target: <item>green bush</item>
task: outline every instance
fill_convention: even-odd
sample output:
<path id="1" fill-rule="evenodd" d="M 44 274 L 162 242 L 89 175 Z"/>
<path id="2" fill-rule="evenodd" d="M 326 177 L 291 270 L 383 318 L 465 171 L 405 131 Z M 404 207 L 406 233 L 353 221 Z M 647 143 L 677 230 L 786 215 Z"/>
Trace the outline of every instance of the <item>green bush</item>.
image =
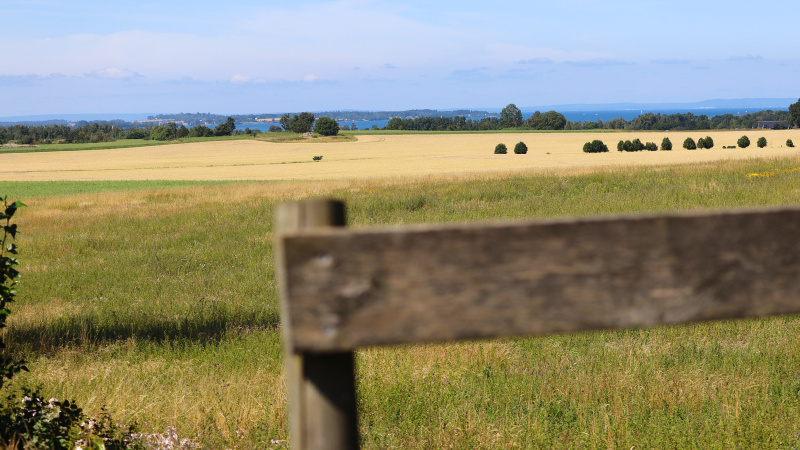
<path id="1" fill-rule="evenodd" d="M 627 152 L 637 151 L 635 149 L 635 146 L 632 141 L 628 140 L 626 140 L 623 144 L 623 150 Z"/>
<path id="2" fill-rule="evenodd" d="M 633 150 L 631 151 L 640 151 L 645 149 L 645 147 L 643 143 L 637 138 L 632 141 Z"/>
<path id="3" fill-rule="evenodd" d="M 656 151 L 658 150 L 658 146 L 655 143 L 651 142 L 647 142 L 645 145 L 645 150 L 652 151 Z"/>
<path id="4" fill-rule="evenodd" d="M 791 139 L 787 139 L 786 144 L 786 146 L 792 148 L 790 147 L 794 147 L 793 141 Z"/>
<path id="5" fill-rule="evenodd" d="M 505 144 L 503 143 L 499 143 L 495 148 L 494 153 L 497 154 L 507 154 L 507 148 Z"/>
<path id="6" fill-rule="evenodd" d="M 595 140 L 590 142 L 586 142 L 583 148 L 583 152 L 589 153 L 593 153 L 608 152 L 608 148 L 601 140 Z"/>
<path id="7" fill-rule="evenodd" d="M 520 142 L 515 145 L 514 149 L 514 153 L 517 154 L 526 154 L 528 150 L 527 146 L 524 142 Z"/>
<path id="8" fill-rule="evenodd" d="M 313 156 L 312 159 L 314 161 L 321 161 L 323 158 L 323 156 Z"/>
<path id="9" fill-rule="evenodd" d="M 665 150 L 667 151 L 672 150 L 672 144 L 669 138 L 668 137 L 664 137 L 661 144 L 661 150 Z"/>
<path id="10" fill-rule="evenodd" d="M 690 137 L 687 137 L 683 144 L 683 148 L 687 149 L 688 150 L 693 150 L 697 148 L 695 141 Z"/>
<path id="11" fill-rule="evenodd" d="M 767 146 L 767 141 L 765 137 L 760 137 L 757 141 L 757 145 L 759 148 L 763 148 Z"/>
<path id="12" fill-rule="evenodd" d="M 620 140 L 617 145 L 617 150 L 619 151 L 623 151 L 624 149 L 624 141 L 622 140 Z"/>
<path id="13" fill-rule="evenodd" d="M 705 139 L 701 137 L 702 138 L 699 138 L 696 145 L 698 149 L 703 149 L 707 148 L 706 145 Z"/>
<path id="14" fill-rule="evenodd" d="M 338 122 L 331 118 L 327 117 L 320 117 L 316 122 L 313 129 L 314 133 L 324 136 L 332 136 L 337 135 L 340 129 Z"/>
<path id="15" fill-rule="evenodd" d="M 746 136 L 741 136 L 737 141 L 737 143 L 738 147 L 742 148 L 746 148 L 750 145 L 750 141 L 748 137 Z"/>
<path id="16" fill-rule="evenodd" d="M 714 143 L 713 139 L 709 136 L 706 136 L 704 140 L 705 148 L 707 149 L 711 149 L 714 147 Z"/>

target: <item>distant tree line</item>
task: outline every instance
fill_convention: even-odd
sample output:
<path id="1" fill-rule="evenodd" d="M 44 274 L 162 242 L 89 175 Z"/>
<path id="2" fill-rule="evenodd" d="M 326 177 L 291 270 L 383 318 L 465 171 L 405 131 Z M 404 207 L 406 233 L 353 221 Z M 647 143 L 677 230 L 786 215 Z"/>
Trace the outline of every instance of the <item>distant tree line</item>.
<path id="1" fill-rule="evenodd" d="M 235 120 L 229 116 L 225 121 L 212 129 L 204 125 L 199 125 L 191 128 L 171 122 L 165 125 L 155 125 L 149 124 L 143 127 L 133 126 L 126 128 L 116 124 L 95 122 L 73 127 L 66 125 L 47 125 L 39 126 L 13 125 L 6 127 L 0 126 L 0 145 L 13 141 L 18 144 L 80 143 L 90 143 L 107 142 L 124 139 L 168 140 L 186 137 L 200 137 L 225 136 L 258 132 L 247 129 L 243 131 L 236 130 Z"/>
<path id="2" fill-rule="evenodd" d="M 585 122 L 576 122 L 568 121 L 564 129 L 571 130 L 611 129 L 620 130 L 676 130 L 740 129 L 755 128 L 759 121 L 785 121 L 800 127 L 798 120 L 790 120 L 790 111 L 779 111 L 765 110 L 738 116 L 731 114 L 718 115 L 710 118 L 706 115 L 696 115 L 692 113 L 661 114 L 645 113 L 629 121 L 622 118 L 617 118 L 609 121 Z"/>

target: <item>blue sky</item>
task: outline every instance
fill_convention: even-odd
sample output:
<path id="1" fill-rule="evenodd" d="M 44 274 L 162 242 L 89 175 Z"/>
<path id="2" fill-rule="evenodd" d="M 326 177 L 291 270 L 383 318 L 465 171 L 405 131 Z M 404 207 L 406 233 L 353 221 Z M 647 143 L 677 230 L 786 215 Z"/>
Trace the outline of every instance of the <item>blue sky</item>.
<path id="1" fill-rule="evenodd" d="M 0 3 L 0 117 L 41 114 L 188 112 L 245 113 L 343 109 L 384 110 L 419 108 L 498 108 L 510 103 L 527 106 L 580 103 L 651 102 L 688 102 L 715 98 L 800 97 L 800 55 L 796 40 L 800 1 L 784 0 L 764 4 L 712 0 L 636 1 L 605 0 L 517 1 L 394 1 L 372 0 L 307 1 L 140 1 L 136 2 L 7 0 Z"/>

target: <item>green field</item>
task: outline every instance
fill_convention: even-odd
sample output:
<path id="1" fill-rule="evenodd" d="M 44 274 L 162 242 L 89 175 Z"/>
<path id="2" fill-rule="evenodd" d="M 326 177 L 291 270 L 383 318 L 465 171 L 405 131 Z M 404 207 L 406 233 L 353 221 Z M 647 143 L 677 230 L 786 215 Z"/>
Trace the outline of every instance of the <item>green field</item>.
<path id="1" fill-rule="evenodd" d="M 31 373 L 18 376 L 13 385 L 40 385 L 47 396 L 74 398 L 92 415 L 105 405 L 117 420 L 138 422 L 143 432 L 156 433 L 174 425 L 180 435 L 211 448 L 276 448 L 286 443 L 287 431 L 278 306 L 272 251 L 272 215 L 276 202 L 315 197 L 335 197 L 347 202 L 349 227 L 680 211 L 769 205 L 800 206 L 800 157 L 780 159 L 718 162 L 690 165 L 598 170 L 584 174 L 436 177 L 403 180 L 300 183 L 258 182 L 220 183 L 172 182 L 1 182 L 0 191 L 29 204 L 17 214 L 22 280 L 7 336 L 12 351 L 28 358 Z M 366 349 L 356 353 L 360 428 L 364 448 L 790 448 L 800 446 L 800 319 L 793 317 L 449 344 Z"/>

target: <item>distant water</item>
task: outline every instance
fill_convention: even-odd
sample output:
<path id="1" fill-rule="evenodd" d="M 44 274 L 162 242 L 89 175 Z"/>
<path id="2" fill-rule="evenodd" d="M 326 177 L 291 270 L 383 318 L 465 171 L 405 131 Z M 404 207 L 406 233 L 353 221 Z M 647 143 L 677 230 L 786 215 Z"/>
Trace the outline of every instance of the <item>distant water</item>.
<path id="1" fill-rule="evenodd" d="M 726 108 L 698 108 L 694 109 L 636 110 L 579 111 L 566 111 L 562 113 L 567 120 L 575 122 L 595 122 L 599 119 L 605 122 L 618 118 L 622 118 L 629 121 L 643 114 L 650 112 L 656 114 L 668 115 L 680 113 L 682 114 L 691 113 L 695 115 L 706 115 L 710 118 L 715 116 L 728 114 L 737 115 L 742 115 L 759 111 L 766 110 L 767 108 L 736 109 Z M 340 126 L 355 124 L 359 130 L 371 129 L 374 124 L 380 129 L 388 125 L 388 120 L 362 121 L 345 120 L 339 122 Z M 248 127 L 266 132 L 272 124 L 258 123 L 260 124 L 237 124 L 237 129 Z M 525 120 L 533 114 L 535 110 L 521 109 Z M 773 110 L 787 110 L 777 108 Z"/>

